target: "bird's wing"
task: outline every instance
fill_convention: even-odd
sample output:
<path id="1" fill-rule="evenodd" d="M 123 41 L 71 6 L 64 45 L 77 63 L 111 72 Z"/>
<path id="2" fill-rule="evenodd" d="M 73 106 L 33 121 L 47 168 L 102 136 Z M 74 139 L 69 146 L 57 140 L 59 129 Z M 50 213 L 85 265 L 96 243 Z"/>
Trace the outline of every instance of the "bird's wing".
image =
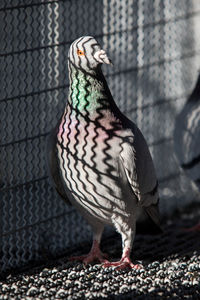
<path id="1" fill-rule="evenodd" d="M 142 134 L 137 127 L 134 131 L 134 135 L 127 138 L 127 140 L 122 144 L 122 148 L 119 159 L 123 167 L 129 184 L 133 192 L 137 198 L 139 203 L 158 226 L 160 225 L 158 204 L 159 200 L 158 189 L 158 184 L 154 167 L 152 159 L 146 142 Z"/>
<path id="2" fill-rule="evenodd" d="M 61 197 L 67 204 L 71 205 L 71 204 L 66 194 L 62 177 L 61 178 L 60 169 L 56 145 L 57 137 L 57 126 L 56 128 L 52 130 L 48 139 L 47 146 L 47 160 L 50 176 L 51 180 L 52 179 L 54 187 L 56 188 L 56 190 Z"/>
<path id="3" fill-rule="evenodd" d="M 175 152 L 178 158 L 183 169 L 190 169 L 190 166 L 194 167 L 193 161 L 199 163 L 200 159 L 200 138 L 199 140 L 200 134 L 200 100 L 199 103 L 195 102 L 195 103 L 190 102 L 186 103 L 186 104 L 180 114 L 176 118 L 174 133 L 174 144 Z"/>

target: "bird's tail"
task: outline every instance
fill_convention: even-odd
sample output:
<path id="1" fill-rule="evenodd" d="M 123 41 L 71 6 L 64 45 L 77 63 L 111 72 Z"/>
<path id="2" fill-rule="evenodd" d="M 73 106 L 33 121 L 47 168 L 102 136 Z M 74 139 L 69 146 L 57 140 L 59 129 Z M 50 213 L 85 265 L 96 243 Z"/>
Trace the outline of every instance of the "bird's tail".
<path id="1" fill-rule="evenodd" d="M 157 204 L 153 204 L 147 207 L 144 207 L 143 206 L 144 210 L 153 222 L 152 223 L 150 227 L 151 227 L 152 234 L 153 233 L 162 233 L 163 231 L 161 227 L 160 216 L 159 212 L 159 208 L 158 203 Z"/>

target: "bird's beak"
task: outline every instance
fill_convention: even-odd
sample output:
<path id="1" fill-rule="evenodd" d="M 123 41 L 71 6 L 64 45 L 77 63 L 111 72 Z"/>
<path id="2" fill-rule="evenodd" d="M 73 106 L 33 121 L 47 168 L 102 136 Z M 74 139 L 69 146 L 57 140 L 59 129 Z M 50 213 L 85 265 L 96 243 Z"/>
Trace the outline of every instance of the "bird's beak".
<path id="1" fill-rule="evenodd" d="M 103 63 L 113 65 L 112 62 L 108 57 L 105 51 L 104 50 L 100 50 L 98 51 L 94 54 L 94 58 L 100 63 Z"/>

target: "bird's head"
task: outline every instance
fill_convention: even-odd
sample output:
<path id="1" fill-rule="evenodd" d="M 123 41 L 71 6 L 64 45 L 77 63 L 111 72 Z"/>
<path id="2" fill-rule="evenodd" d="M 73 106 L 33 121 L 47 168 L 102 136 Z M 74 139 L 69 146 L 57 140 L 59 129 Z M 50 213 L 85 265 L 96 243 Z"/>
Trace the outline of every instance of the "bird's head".
<path id="1" fill-rule="evenodd" d="M 112 64 L 106 53 L 101 47 L 99 44 L 93 37 L 89 36 L 83 36 L 74 41 L 71 45 L 69 51 L 68 55 L 69 63 L 73 64 L 74 66 L 87 72 L 95 71 L 99 65 L 104 64 Z"/>

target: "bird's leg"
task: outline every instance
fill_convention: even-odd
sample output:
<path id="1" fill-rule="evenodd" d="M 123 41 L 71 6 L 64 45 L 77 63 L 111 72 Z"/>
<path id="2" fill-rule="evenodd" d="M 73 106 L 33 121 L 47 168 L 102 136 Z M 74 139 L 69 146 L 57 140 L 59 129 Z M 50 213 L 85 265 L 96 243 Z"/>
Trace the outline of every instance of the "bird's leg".
<path id="1" fill-rule="evenodd" d="M 101 263 L 105 262 L 106 260 L 107 254 L 102 253 L 100 249 L 100 242 L 102 234 L 103 229 L 99 229 L 97 232 L 97 230 L 94 232 L 93 241 L 92 247 L 89 253 L 85 255 L 71 257 L 68 259 L 75 261 L 73 260 L 78 260 L 83 262 L 83 263 L 87 265 L 88 264 L 94 261 L 98 261 Z"/>
<path id="2" fill-rule="evenodd" d="M 200 231 L 200 223 L 197 223 L 197 224 L 189 228 L 184 228 L 184 231 L 187 232 L 195 232 Z"/>
<path id="3" fill-rule="evenodd" d="M 116 269 L 132 268 L 140 268 L 140 266 L 138 265 L 133 264 L 131 261 L 130 256 L 133 240 L 135 233 L 135 226 L 132 226 L 132 229 L 126 230 L 128 229 L 124 230 L 124 229 L 120 232 L 122 237 L 122 243 L 123 251 L 122 256 L 120 260 L 115 262 L 110 262 L 106 261 L 103 265 L 103 267 L 116 267 Z"/>

